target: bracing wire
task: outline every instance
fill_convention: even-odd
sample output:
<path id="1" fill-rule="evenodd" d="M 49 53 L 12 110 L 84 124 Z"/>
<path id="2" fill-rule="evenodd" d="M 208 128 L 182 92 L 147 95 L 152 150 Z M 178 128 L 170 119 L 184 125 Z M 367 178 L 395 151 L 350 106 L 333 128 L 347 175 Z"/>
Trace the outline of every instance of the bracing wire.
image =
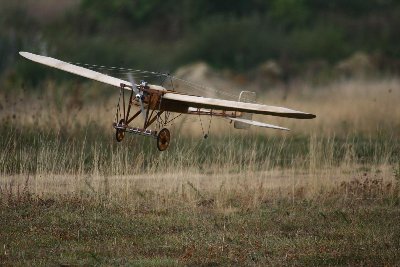
<path id="1" fill-rule="evenodd" d="M 222 97 L 231 100 L 237 100 L 237 95 L 220 89 L 216 89 L 211 87 L 200 84 L 181 78 L 166 73 L 150 71 L 129 68 L 110 66 L 99 65 L 83 63 L 76 62 L 72 64 L 85 67 L 94 70 L 101 72 L 103 71 L 115 76 L 119 78 L 126 78 L 127 75 L 132 75 L 133 78 L 137 80 L 140 79 L 151 79 L 155 78 L 164 83 L 168 78 L 172 80 L 184 83 L 188 87 L 202 93 L 206 91 L 218 94 Z"/>

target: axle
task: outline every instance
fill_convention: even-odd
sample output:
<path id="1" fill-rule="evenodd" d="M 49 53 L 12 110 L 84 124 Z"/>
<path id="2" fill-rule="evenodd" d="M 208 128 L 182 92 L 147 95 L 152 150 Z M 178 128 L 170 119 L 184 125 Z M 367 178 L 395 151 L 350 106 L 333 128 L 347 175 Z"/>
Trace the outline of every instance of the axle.
<path id="1" fill-rule="evenodd" d="M 155 138 L 157 138 L 157 131 L 153 130 L 139 128 L 133 127 L 133 128 L 123 125 L 115 123 L 113 123 L 113 127 L 117 130 L 120 130 L 134 134 L 145 136 L 149 136 Z"/>

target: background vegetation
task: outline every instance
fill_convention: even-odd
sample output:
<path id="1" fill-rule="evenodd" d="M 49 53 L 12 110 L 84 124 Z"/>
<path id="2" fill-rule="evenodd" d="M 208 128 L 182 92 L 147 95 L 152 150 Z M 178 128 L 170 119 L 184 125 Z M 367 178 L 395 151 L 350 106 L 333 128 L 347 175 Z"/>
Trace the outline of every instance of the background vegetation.
<path id="1" fill-rule="evenodd" d="M 361 51 L 371 56 L 372 61 L 380 72 L 398 73 L 400 68 L 400 54 L 398 29 L 400 28 L 400 4 L 394 0 L 378 1 L 380 0 L 350 1 L 335 0 L 330 2 L 316 0 L 230 1 L 223 0 L 211 1 L 186 1 L 136 0 L 98 1 L 94 0 L 68 1 L 11 1 L 1 0 L 0 5 L 0 70 L 1 76 L 8 75 L 24 76 L 24 81 L 41 81 L 45 74 L 20 59 L 17 54 L 20 49 L 53 56 L 71 61 L 113 66 L 131 66 L 137 68 L 165 71 L 172 71 L 179 66 L 200 60 L 205 61 L 215 68 L 224 68 L 242 72 L 248 72 L 267 60 L 273 59 L 279 62 L 287 76 L 302 75 L 307 68 L 330 68 L 341 60 Z"/>

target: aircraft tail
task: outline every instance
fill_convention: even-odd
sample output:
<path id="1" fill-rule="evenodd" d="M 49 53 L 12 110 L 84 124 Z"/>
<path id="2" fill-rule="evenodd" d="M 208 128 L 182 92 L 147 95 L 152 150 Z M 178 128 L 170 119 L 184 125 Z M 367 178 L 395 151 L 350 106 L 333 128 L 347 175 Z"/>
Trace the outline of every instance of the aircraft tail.
<path id="1" fill-rule="evenodd" d="M 256 99 L 256 94 L 255 92 L 247 91 L 242 91 L 239 96 L 238 102 L 254 103 Z M 234 121 L 234 128 L 237 129 L 248 129 L 250 126 L 250 124 L 242 122 L 243 121 Z M 241 116 L 237 117 L 246 120 L 252 120 L 252 115 L 254 114 L 242 112 Z"/>

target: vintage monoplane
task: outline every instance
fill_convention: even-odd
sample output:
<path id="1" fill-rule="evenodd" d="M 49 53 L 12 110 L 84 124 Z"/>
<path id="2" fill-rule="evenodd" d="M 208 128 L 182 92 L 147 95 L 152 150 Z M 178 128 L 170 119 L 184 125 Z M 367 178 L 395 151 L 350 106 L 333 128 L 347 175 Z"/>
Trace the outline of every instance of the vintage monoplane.
<path id="1" fill-rule="evenodd" d="M 127 75 L 129 81 L 124 80 L 80 66 L 53 58 L 34 54 L 26 52 L 20 52 L 20 55 L 32 61 L 94 80 L 120 88 L 120 96 L 118 102 L 116 116 L 113 126 L 116 131 L 116 139 L 119 143 L 123 140 L 126 132 L 151 137 L 157 139 L 157 148 L 161 151 L 166 150 L 170 143 L 170 131 L 166 128 L 172 120 L 169 120 L 169 114 L 172 113 L 213 116 L 220 117 L 234 122 L 234 127 L 238 129 L 248 129 L 251 125 L 256 126 L 284 130 L 289 130 L 289 129 L 252 120 L 252 114 L 257 114 L 275 116 L 299 119 L 314 119 L 316 116 L 312 114 L 281 107 L 264 105 L 255 103 L 255 93 L 248 91 L 242 91 L 239 96 L 239 100 L 235 101 L 192 95 L 179 92 L 173 89 L 169 90 L 162 86 L 158 85 L 150 84 L 144 81 L 136 84 L 131 74 Z M 132 127 L 131 124 L 139 115 L 143 116 L 144 123 L 143 127 Z M 131 112 L 134 105 L 139 109 L 132 116 Z M 130 91 L 128 101 L 126 101 L 125 90 Z M 149 129 L 156 122 L 156 129 Z"/>

